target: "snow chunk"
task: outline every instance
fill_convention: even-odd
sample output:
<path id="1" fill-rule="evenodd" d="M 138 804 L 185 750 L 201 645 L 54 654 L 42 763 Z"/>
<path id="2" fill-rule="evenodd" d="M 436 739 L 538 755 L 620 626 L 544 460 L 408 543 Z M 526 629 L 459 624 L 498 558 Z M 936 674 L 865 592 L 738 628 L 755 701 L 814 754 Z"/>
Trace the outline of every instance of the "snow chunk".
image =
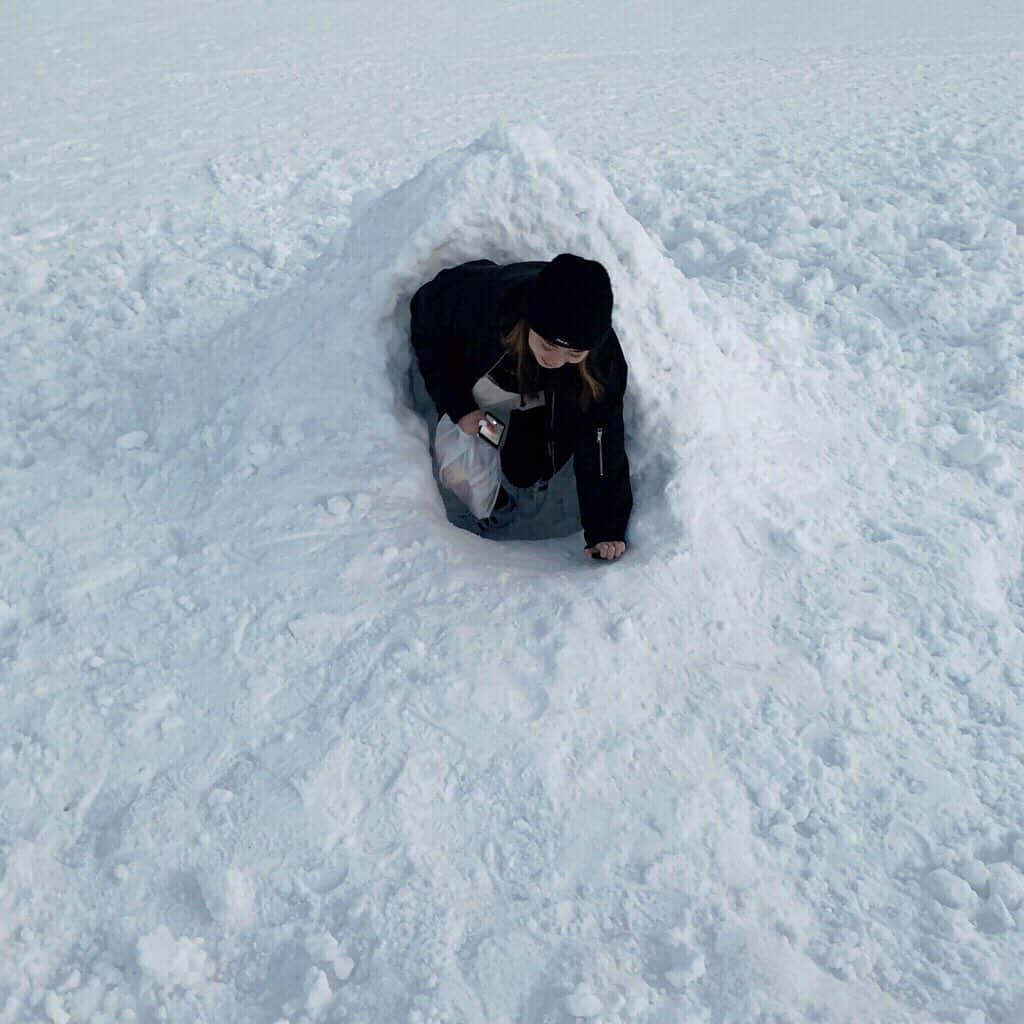
<path id="1" fill-rule="evenodd" d="M 25 294 L 34 294 L 42 291 L 47 287 L 50 271 L 49 265 L 45 259 L 39 259 L 25 266 L 23 273 L 22 284 Z"/>
<path id="2" fill-rule="evenodd" d="M 334 970 L 339 982 L 344 982 L 350 977 L 355 967 L 355 961 L 348 956 L 343 954 L 339 954 L 333 959 L 332 963 Z"/>
<path id="3" fill-rule="evenodd" d="M 984 863 L 976 859 L 972 859 L 961 866 L 959 874 L 976 892 L 982 893 L 989 881 L 989 872 Z"/>
<path id="4" fill-rule="evenodd" d="M 964 468 L 969 468 L 978 464 L 989 453 L 989 448 L 983 440 L 974 436 L 968 435 L 950 447 L 948 453 L 951 460 L 956 464 Z"/>
<path id="5" fill-rule="evenodd" d="M 161 986 L 168 989 L 176 987 L 190 989 L 199 987 L 210 973 L 211 967 L 201 939 L 190 939 L 186 936 L 176 940 L 164 924 L 139 939 L 137 946 L 138 963 L 143 973 L 148 975 Z"/>
<path id="6" fill-rule="evenodd" d="M 116 447 L 120 450 L 124 451 L 141 449 L 145 446 L 148 440 L 148 435 L 146 431 L 138 430 L 126 433 L 118 437 L 116 441 Z"/>
<path id="7" fill-rule="evenodd" d="M 981 438 L 984 434 L 984 419 L 978 411 L 968 409 L 959 411 L 954 418 L 955 429 L 961 434 Z"/>
<path id="8" fill-rule="evenodd" d="M 1014 918 L 1003 902 L 997 895 L 993 895 L 985 903 L 977 915 L 977 925 L 982 931 L 992 934 L 1003 932 L 1014 928 L 1016 923 Z"/>
<path id="9" fill-rule="evenodd" d="M 571 1016 L 582 1019 L 589 1019 L 597 1017 L 601 1012 L 603 1007 L 599 998 L 587 987 L 581 984 L 566 1000 L 566 1009 Z"/>
<path id="10" fill-rule="evenodd" d="M 327 976 L 320 968 L 312 967 L 306 980 L 310 987 L 306 1002 L 306 1012 L 315 1017 L 322 1013 L 330 1004 L 333 994 Z"/>
<path id="11" fill-rule="evenodd" d="M 76 990 L 81 985 L 81 972 L 75 967 L 59 986 L 59 991 L 64 992 L 68 992 Z"/>
<path id="12" fill-rule="evenodd" d="M 55 1024 L 67 1024 L 70 1020 L 70 1016 L 61 1004 L 57 994 L 51 991 L 46 996 L 44 1002 L 44 1009 L 49 1019 Z"/>
<path id="13" fill-rule="evenodd" d="M 318 936 L 311 937 L 306 944 L 307 951 L 312 959 L 330 964 L 339 982 L 344 982 L 349 978 L 355 966 L 354 961 L 342 952 L 338 942 L 333 936 L 328 933 Z"/>
<path id="14" fill-rule="evenodd" d="M 989 871 L 989 881 L 991 894 L 998 896 L 1009 909 L 1014 910 L 1024 905 L 1024 876 L 1011 865 L 1004 862 L 991 864 Z"/>
<path id="15" fill-rule="evenodd" d="M 353 506 L 351 501 L 347 497 L 341 496 L 332 496 L 326 500 L 326 510 L 329 514 L 343 519 L 347 518 L 351 511 Z"/>
<path id="16" fill-rule="evenodd" d="M 1013 845 L 1013 856 L 1012 854 L 1013 863 L 1024 871 L 1024 839 L 1017 839 Z"/>
<path id="17" fill-rule="evenodd" d="M 940 868 L 933 871 L 928 875 L 926 885 L 928 890 L 935 899 L 946 906 L 954 909 L 966 906 L 973 896 L 973 892 L 969 884 L 963 879 L 958 877 L 948 870 Z"/>
<path id="18" fill-rule="evenodd" d="M 252 881 L 244 871 L 235 867 L 201 873 L 198 879 L 204 902 L 213 918 L 224 927 L 245 928 L 251 925 L 255 919 L 255 893 Z"/>

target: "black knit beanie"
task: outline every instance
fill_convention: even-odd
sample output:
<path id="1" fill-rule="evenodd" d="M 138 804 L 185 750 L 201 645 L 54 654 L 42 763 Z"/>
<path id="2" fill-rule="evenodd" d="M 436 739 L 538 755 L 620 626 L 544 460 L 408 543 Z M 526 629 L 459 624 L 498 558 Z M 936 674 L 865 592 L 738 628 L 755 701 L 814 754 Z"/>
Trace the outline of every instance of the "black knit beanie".
<path id="1" fill-rule="evenodd" d="M 545 266 L 527 287 L 524 299 L 523 314 L 529 326 L 551 344 L 582 351 L 597 348 L 610 331 L 613 300 L 610 279 L 604 267 L 598 262 L 563 252 Z"/>

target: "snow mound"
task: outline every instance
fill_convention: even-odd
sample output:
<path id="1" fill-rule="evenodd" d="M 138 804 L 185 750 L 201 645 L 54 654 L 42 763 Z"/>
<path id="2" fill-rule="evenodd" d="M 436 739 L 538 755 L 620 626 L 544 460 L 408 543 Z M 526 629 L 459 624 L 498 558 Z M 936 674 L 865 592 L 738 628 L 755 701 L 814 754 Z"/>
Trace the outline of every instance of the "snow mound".
<path id="1" fill-rule="evenodd" d="M 467 148 L 444 152 L 398 188 L 359 200 L 350 228 L 339 233 L 296 288 L 225 332 L 215 345 L 222 367 L 210 375 L 222 390 L 231 367 L 247 367 L 212 422 L 202 424 L 202 446 L 214 455 L 219 468 L 206 476 L 215 491 L 234 479 L 253 489 L 253 475 L 274 479 L 294 468 L 295 447 L 304 449 L 304 463 L 325 467 L 343 459 L 343 476 L 392 501 L 391 514 L 401 516 L 401 504 L 440 508 L 430 473 L 424 426 L 411 410 L 407 381 L 411 359 L 408 302 L 417 288 L 441 269 L 471 259 L 488 258 L 500 263 L 553 257 L 567 250 L 600 260 L 609 271 L 615 294 L 614 322 L 631 369 L 625 416 L 636 498 L 630 536 L 637 551 L 708 545 L 700 531 L 718 531 L 737 516 L 726 506 L 756 501 L 755 452 L 763 453 L 775 432 L 773 405 L 759 377 L 759 353 L 734 321 L 679 272 L 656 237 L 630 216 L 600 173 L 563 151 L 537 126 L 495 126 Z"/>

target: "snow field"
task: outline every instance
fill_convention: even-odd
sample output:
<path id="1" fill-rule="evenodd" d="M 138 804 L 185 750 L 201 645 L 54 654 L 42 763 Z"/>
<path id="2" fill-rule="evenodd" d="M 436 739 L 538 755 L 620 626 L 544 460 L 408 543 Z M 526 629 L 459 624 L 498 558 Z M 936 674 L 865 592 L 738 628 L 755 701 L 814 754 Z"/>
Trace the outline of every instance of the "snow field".
<path id="1" fill-rule="evenodd" d="M 3 297 L 0 427 L 0 940 L 0 1020 L 791 1021 L 1017 1021 L 1022 1010 L 1021 653 L 1021 75 L 1008 8 L 921 25 L 909 4 L 881 49 L 858 36 L 877 8 L 800 20 L 780 4 L 766 50 L 680 57 L 679 35 L 626 18 L 598 31 L 594 62 L 550 32 L 543 49 L 486 31 L 489 48 L 467 53 L 485 8 L 455 44 L 408 18 L 377 43 L 354 27 L 364 78 L 292 56 L 325 49 L 269 4 L 239 33 L 240 5 L 192 19 L 86 17 L 79 30 L 22 24 L 6 67 L 39 62 L 42 95 L 24 74 L 5 102 Z M 628 560 L 591 567 L 570 541 L 495 545 L 458 534 L 445 522 L 424 457 L 425 434 L 404 403 L 404 301 L 419 281 L 456 258 L 544 256 L 577 245 L 609 262 L 632 376 L 627 418 L 640 498 Z M 89 86 L 45 47 L 62 47 L 92 73 L 113 32 L 136 39 L 162 73 L 159 88 L 132 65 Z M 756 39 L 766 24 L 725 8 L 688 19 L 683 37 Z M 81 116 L 75 162 L 62 160 L 61 95 Z M 464 148 L 501 110 L 558 130 L 496 129 Z M 499 92 L 498 68 L 547 69 L 533 81 Z M 402 131 L 380 134 L 385 111 L 405 111 Z M 585 118 L 579 84 L 601 117 Z"/>

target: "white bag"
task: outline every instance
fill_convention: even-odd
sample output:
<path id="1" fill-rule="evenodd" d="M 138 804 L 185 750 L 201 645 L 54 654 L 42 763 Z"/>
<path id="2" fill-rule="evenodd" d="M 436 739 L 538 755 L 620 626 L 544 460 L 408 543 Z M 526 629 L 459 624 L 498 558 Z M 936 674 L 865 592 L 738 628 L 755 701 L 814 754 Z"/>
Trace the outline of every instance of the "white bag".
<path id="1" fill-rule="evenodd" d="M 435 454 L 441 483 L 455 494 L 478 520 L 487 518 L 493 510 L 501 484 L 500 452 L 497 448 L 475 436 L 467 435 L 445 413 L 438 422 L 435 437 Z"/>

